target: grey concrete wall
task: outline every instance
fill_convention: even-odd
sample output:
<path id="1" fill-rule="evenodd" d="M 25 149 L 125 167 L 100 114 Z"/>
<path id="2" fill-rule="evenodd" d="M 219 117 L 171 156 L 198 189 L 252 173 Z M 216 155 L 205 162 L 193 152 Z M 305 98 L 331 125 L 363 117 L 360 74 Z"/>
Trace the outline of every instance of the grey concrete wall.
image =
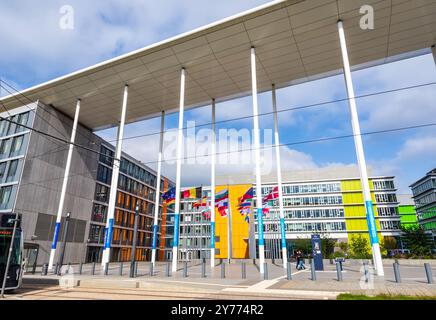
<path id="1" fill-rule="evenodd" d="M 60 194 L 65 168 L 68 149 L 69 145 L 32 131 L 18 195 L 16 210 L 23 214 L 23 227 L 25 241 L 39 244 L 40 248 L 38 259 L 38 264 L 48 262 L 52 236 L 47 235 L 47 240 L 36 239 L 32 241 L 32 236 L 36 234 L 36 226 L 39 213 L 55 216 L 58 209 Z M 71 167 L 63 213 L 71 212 L 71 218 L 87 221 L 84 239 L 83 243 L 73 242 L 68 242 L 64 261 L 79 262 L 84 259 L 86 251 L 86 242 L 89 232 L 89 222 L 92 210 L 92 202 L 94 195 L 98 161 L 98 154 L 75 147 L 73 153 Z M 69 140 L 74 120 L 50 107 L 39 104 L 34 122 L 34 129 Z M 79 125 L 78 132 L 76 136 L 76 143 L 98 151 L 100 150 L 100 138 L 84 127 Z M 56 262 L 62 245 L 60 232 Z M 75 231 L 70 228 L 69 233 Z"/>

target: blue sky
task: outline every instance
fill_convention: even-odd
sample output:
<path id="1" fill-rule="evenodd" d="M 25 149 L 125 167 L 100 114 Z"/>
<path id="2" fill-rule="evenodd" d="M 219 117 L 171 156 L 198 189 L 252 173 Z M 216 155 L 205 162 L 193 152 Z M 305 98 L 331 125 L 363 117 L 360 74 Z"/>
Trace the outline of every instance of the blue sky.
<path id="1" fill-rule="evenodd" d="M 0 1 L 0 43 L 5 44 L 0 52 L 0 76 L 16 87 L 22 89 L 142 47 L 267 2 L 255 0 L 226 0 L 215 2 L 196 0 L 173 1 L 107 0 L 88 1 L 80 0 L 66 2 L 57 0 L 40 2 L 28 0 Z M 436 129 L 432 127 L 363 137 L 368 164 L 376 175 L 395 175 L 397 185 L 401 193 L 410 192 L 407 186 L 436 166 Z M 436 94 L 435 85 L 359 99 L 357 103 L 363 132 L 410 126 L 434 122 L 436 111 Z M 286 143 L 347 134 L 351 133 L 347 102 L 341 102 L 297 111 L 281 112 L 279 118 L 281 142 Z M 361 95 L 436 81 L 436 69 L 432 54 L 359 71 L 353 73 L 356 95 Z M 351 165 L 356 163 L 353 140 L 349 138 L 325 142 L 281 147 L 283 170 L 293 170 L 340 165 Z M 344 76 L 341 75 L 278 90 L 277 94 L 279 110 L 303 105 L 346 98 Z M 158 135 L 135 139 L 126 140 L 123 149 L 144 162 L 156 161 L 157 155 Z M 251 114 L 251 97 L 246 97 L 217 105 L 217 121 Z M 187 164 L 183 166 L 182 185 L 209 184 L 209 165 Z M 125 132 L 126 137 L 159 131 L 160 119 L 153 119 L 128 125 Z M 59 9 L 67 3 L 75 9 L 75 30 L 63 30 L 59 28 Z M 210 122 L 210 105 L 186 112 L 185 122 L 196 119 L 196 125 Z M 231 174 L 237 172 L 250 172 L 251 167 L 242 166 L 217 166 L 218 174 Z M 218 128 L 252 129 L 252 119 L 218 125 Z M 271 111 L 271 92 L 259 95 L 260 113 Z M 166 116 L 166 129 L 177 127 L 177 113 Z M 261 129 L 269 129 L 273 127 L 272 115 L 261 117 Z M 115 137 L 115 129 L 98 132 L 104 137 L 112 141 Z M 163 170 L 165 175 L 174 178 L 174 166 L 166 165 Z"/>

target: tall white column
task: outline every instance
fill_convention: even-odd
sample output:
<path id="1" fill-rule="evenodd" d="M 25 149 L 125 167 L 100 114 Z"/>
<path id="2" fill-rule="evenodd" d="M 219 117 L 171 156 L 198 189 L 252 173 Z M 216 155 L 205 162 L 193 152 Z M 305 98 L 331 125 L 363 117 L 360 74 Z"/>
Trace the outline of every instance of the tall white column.
<path id="1" fill-rule="evenodd" d="M 216 154 L 215 156 L 216 150 L 216 116 L 215 112 L 216 110 L 215 99 L 212 99 L 212 125 L 211 160 L 211 197 L 210 201 L 211 221 L 211 245 L 210 260 L 211 268 L 215 267 L 215 166 Z"/>
<path id="2" fill-rule="evenodd" d="M 161 173 L 162 161 L 163 141 L 164 131 L 165 111 L 162 111 L 161 116 L 161 126 L 159 146 L 158 160 L 157 177 L 157 181 L 155 201 L 153 231 L 152 254 L 151 262 L 155 267 L 156 256 L 157 234 L 158 221 L 158 217 L 160 205 L 160 198 Z"/>
<path id="3" fill-rule="evenodd" d="M 258 235 L 260 268 L 260 273 L 264 274 L 264 240 L 263 223 L 262 200 L 261 178 L 260 155 L 260 134 L 259 130 L 258 109 L 257 84 L 256 59 L 255 47 L 251 47 L 251 65 L 252 87 L 253 111 L 253 127 L 254 141 L 255 157 L 256 179 L 256 193 L 257 209 L 258 231 Z"/>
<path id="4" fill-rule="evenodd" d="M 177 271 L 177 262 L 178 258 L 177 255 L 178 251 L 179 233 L 180 206 L 181 177 L 181 165 L 183 153 L 183 118 L 184 114 L 185 82 L 185 69 L 182 67 L 181 74 L 180 92 L 179 115 L 178 138 L 177 143 L 177 150 L 176 179 L 176 188 L 175 203 L 174 230 L 174 234 L 172 256 L 172 271 L 175 272 Z"/>
<path id="5" fill-rule="evenodd" d="M 340 19 L 338 23 L 339 36 L 342 54 L 347 91 L 348 95 L 350 112 L 356 153 L 360 174 L 363 193 L 365 204 L 367 221 L 369 232 L 374 264 L 378 276 L 383 276 L 384 273 L 378 238 L 374 213 L 369 184 L 366 164 L 358 116 L 352 79 L 346 43 L 344 31 L 343 23 Z"/>
<path id="6" fill-rule="evenodd" d="M 109 199 L 108 208 L 108 215 L 106 221 L 104 248 L 102 260 L 103 267 L 110 259 L 110 253 L 113 230 L 113 223 L 115 211 L 115 207 L 117 194 L 118 182 L 120 166 L 122 149 L 122 144 L 126 113 L 127 106 L 128 92 L 128 85 L 125 85 L 124 89 L 120 123 L 118 128 L 117 139 L 115 154 L 113 161 L 113 166 Z"/>
<path id="7" fill-rule="evenodd" d="M 57 214 L 55 228 L 49 260 L 48 270 L 52 270 L 55 256 L 61 221 L 64 205 L 69 175 L 70 175 L 70 169 L 75 140 L 78 122 L 80 112 L 80 108 L 81 100 L 77 99 L 76 108 L 70 140 L 69 149 L 68 148 L 67 160 L 63 180 Z"/>
<path id="8" fill-rule="evenodd" d="M 276 96 L 276 89 L 274 83 L 272 86 L 272 100 L 273 104 L 274 126 L 274 130 L 276 158 L 277 176 L 278 185 L 279 207 L 280 226 L 281 236 L 281 243 L 282 253 L 283 267 L 286 268 L 287 266 L 286 236 L 284 217 L 283 195 L 282 184 L 281 166 L 280 149 L 279 132 L 278 121 L 277 107 Z"/>

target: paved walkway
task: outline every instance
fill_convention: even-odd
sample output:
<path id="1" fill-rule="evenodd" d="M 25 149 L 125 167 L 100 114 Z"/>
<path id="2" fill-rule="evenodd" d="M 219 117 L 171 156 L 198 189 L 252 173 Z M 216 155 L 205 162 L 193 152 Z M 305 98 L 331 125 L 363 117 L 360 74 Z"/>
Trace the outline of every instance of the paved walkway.
<path id="1" fill-rule="evenodd" d="M 299 271 L 293 269 L 296 264 L 292 264 L 292 280 L 287 280 L 285 271 L 278 261 L 277 264 L 268 263 L 268 279 L 266 280 L 259 274 L 258 267 L 252 263 L 246 263 L 246 278 L 242 279 L 242 269 L 240 262 L 225 264 L 225 277 L 222 278 L 221 264 L 211 270 L 210 266 L 206 265 L 206 277 L 202 277 L 201 264 L 190 264 L 188 268 L 187 277 L 183 277 L 183 263 L 176 273 L 167 278 L 166 273 L 166 264 L 158 263 L 151 277 L 149 263 L 142 263 L 138 265 L 138 278 L 128 278 L 128 264 L 124 264 L 121 276 L 119 264 L 111 264 L 106 276 L 100 265 L 96 265 L 95 274 L 91 275 L 92 265 L 84 265 L 80 275 L 78 266 L 73 266 L 69 273 L 59 276 L 51 274 L 42 277 L 40 273 L 25 276 L 23 290 L 28 290 L 22 295 L 22 299 L 39 298 L 48 299 L 56 297 L 76 299 L 80 298 L 111 299 L 173 299 L 260 299 L 264 298 L 275 299 L 335 299 L 339 293 L 365 294 L 369 295 L 382 294 L 399 294 L 417 296 L 436 296 L 436 284 L 428 284 L 423 266 L 401 264 L 401 283 L 396 283 L 391 265 L 385 265 L 385 277 L 375 276 L 370 268 L 369 281 L 365 281 L 363 266 L 357 262 L 346 262 L 342 271 L 343 281 L 337 281 L 336 265 L 325 264 L 325 271 L 316 271 L 316 281 L 311 280 L 311 269 Z M 45 291 L 40 291 L 40 286 L 45 286 Z M 436 266 L 433 266 L 433 274 L 436 274 Z M 35 293 L 31 294 L 33 288 Z"/>

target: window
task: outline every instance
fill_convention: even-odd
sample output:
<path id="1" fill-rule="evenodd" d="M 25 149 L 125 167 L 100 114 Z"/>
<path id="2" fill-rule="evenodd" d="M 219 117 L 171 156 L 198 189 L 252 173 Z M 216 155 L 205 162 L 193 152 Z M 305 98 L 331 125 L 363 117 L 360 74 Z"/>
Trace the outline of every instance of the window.
<path id="1" fill-rule="evenodd" d="M 112 173 L 110 169 L 102 165 L 99 165 L 98 170 L 97 176 L 97 180 L 101 182 L 106 184 L 110 184 L 111 177 Z"/>
<path id="2" fill-rule="evenodd" d="M 5 120 L 1 120 L 0 123 L 0 136 L 5 136 L 7 133 L 9 126 L 10 122 L 9 122 Z"/>
<path id="3" fill-rule="evenodd" d="M 8 209 L 10 208 L 9 204 L 11 196 L 12 190 L 12 186 L 8 186 L 6 187 L 2 187 L 0 190 L 0 210 Z"/>
<path id="4" fill-rule="evenodd" d="M 23 145 L 24 135 L 22 135 L 12 139 L 12 143 L 10 153 L 10 155 L 8 156 L 12 157 L 16 156 L 21 155 L 21 150 Z"/>
<path id="5" fill-rule="evenodd" d="M 106 220 L 107 210 L 107 206 L 99 204 L 94 204 L 93 207 L 92 221 L 99 222 L 105 222 Z"/>
<path id="6" fill-rule="evenodd" d="M 0 159 L 3 159 L 9 157 L 9 153 L 10 149 L 11 139 L 5 139 L 7 140 L 2 140 L 0 143 Z"/>
<path id="7" fill-rule="evenodd" d="M 0 163 L 0 183 L 2 182 L 6 172 L 5 173 L 6 169 L 6 166 L 7 162 L 2 162 L 4 163 Z"/>
<path id="8" fill-rule="evenodd" d="M 10 182 L 18 180 L 18 179 L 16 176 L 18 164 L 19 160 L 14 160 L 10 162 L 8 173 L 6 180 L 6 182 Z"/>
<path id="9" fill-rule="evenodd" d="M 97 184 L 96 187 L 95 200 L 102 202 L 107 202 L 108 200 L 109 188 L 106 186 L 99 184 Z"/>
<path id="10" fill-rule="evenodd" d="M 29 112 L 25 112 L 25 113 L 20 114 L 19 113 L 17 122 L 22 125 L 26 126 L 29 118 Z M 20 132 L 26 130 L 26 128 L 22 126 L 17 125 L 16 132 Z"/>

